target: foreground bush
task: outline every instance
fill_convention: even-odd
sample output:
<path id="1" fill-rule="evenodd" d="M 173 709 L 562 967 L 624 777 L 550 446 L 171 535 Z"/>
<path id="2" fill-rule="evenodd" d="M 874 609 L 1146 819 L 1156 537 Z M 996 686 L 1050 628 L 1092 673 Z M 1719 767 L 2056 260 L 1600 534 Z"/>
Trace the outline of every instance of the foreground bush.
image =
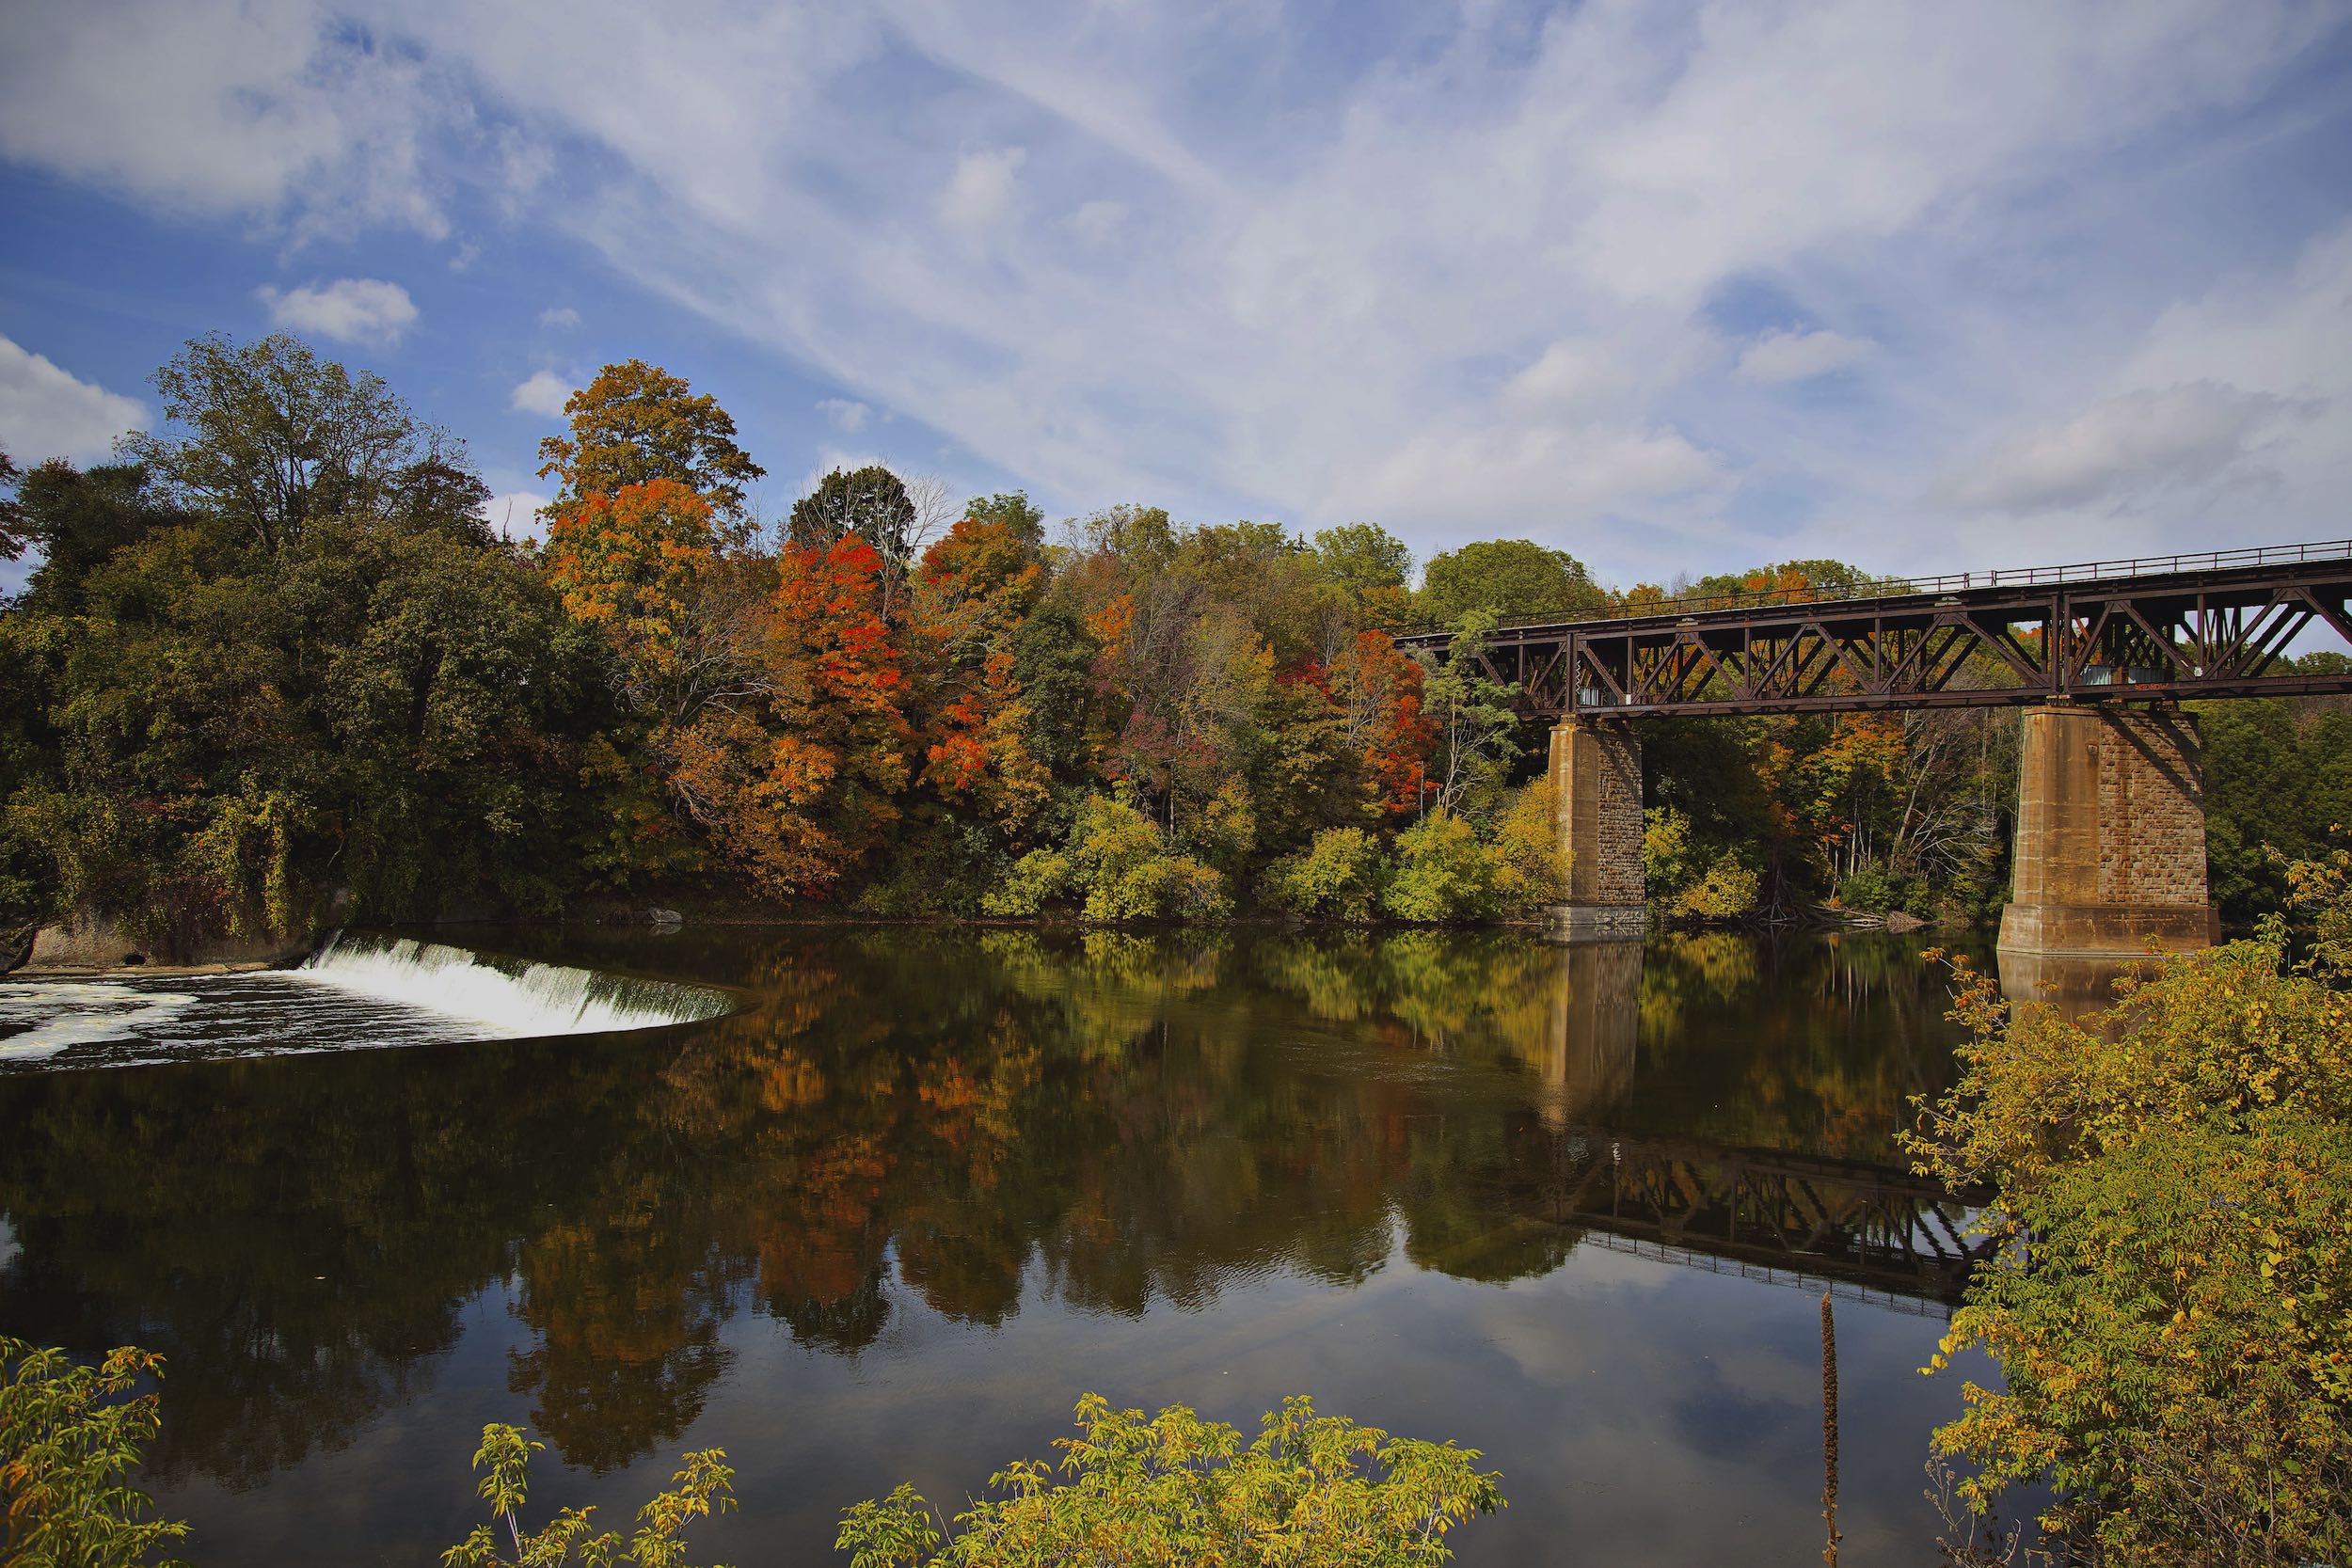
<path id="1" fill-rule="evenodd" d="M 853 1568 L 933 1564 L 968 1568 L 1080 1562 L 1110 1568 L 1132 1564 L 1320 1565 L 1382 1568 L 1449 1561 L 1448 1532 L 1470 1518 L 1503 1507 L 1497 1473 L 1477 1471 L 1478 1450 L 1391 1436 L 1339 1417 L 1316 1417 L 1310 1400 L 1296 1396 L 1264 1418 L 1260 1437 L 1244 1449 L 1238 1430 L 1173 1405 L 1148 1421 L 1140 1410 L 1119 1411 L 1090 1393 L 1076 1406 L 1080 1436 L 1058 1440 L 1059 1465 L 1021 1460 L 991 1480 L 1000 1497 L 977 1503 L 944 1530 L 930 1506 L 908 1486 L 848 1511 L 836 1545 L 851 1552 Z"/>
<path id="2" fill-rule="evenodd" d="M 62 1353 L 0 1336 L 0 1562 L 30 1568 L 112 1568 L 146 1561 L 151 1553 L 186 1535 L 184 1523 L 142 1520 L 155 1506 L 148 1495 L 126 1482 L 160 1426 L 155 1394 L 131 1395 L 139 1378 L 161 1376 L 162 1357 L 129 1347 L 115 1350 L 96 1368 L 74 1364 Z"/>
<path id="3" fill-rule="evenodd" d="M 638 1568 L 687 1568 L 683 1532 L 690 1521 L 736 1507 L 730 1491 L 734 1471 L 724 1464 L 724 1450 L 715 1449 L 684 1454 L 670 1490 L 658 1494 L 638 1511 L 638 1528 L 625 1540 L 618 1532 L 595 1530 L 592 1507 L 562 1509 L 539 1531 L 527 1531 L 521 1524 L 531 1455 L 546 1447 L 510 1425 L 485 1425 L 473 1467 L 486 1472 L 477 1490 L 492 1510 L 492 1522 L 475 1527 L 466 1541 L 443 1553 L 444 1568 L 558 1568 L 575 1561 L 595 1568 L 624 1562 Z"/>
<path id="4" fill-rule="evenodd" d="M 2298 958 L 2278 919 L 2255 940 L 2164 963 L 2153 980 L 2128 987 L 2110 1014 L 2075 1024 L 2043 1003 L 2001 1004 L 1980 978 L 1964 989 L 1959 1015 L 1973 1027 L 1957 1088 L 1931 1107 L 1914 1148 L 1922 1166 L 1956 1182 L 1991 1181 L 1994 1220 L 2016 1243 L 1975 1280 L 1936 1360 L 1977 1346 L 2001 1361 L 2004 1388 L 1965 1387 L 1966 1412 L 1936 1433 L 1936 1449 L 1977 1466 L 1963 1493 L 1980 1513 L 2010 1484 L 2046 1481 L 2057 1496 L 2040 1520 L 2046 1536 L 2118 1562 L 2200 1563 L 2352 1561 L 2352 863 L 2345 856 L 2291 874 L 2318 940 Z"/>
<path id="5" fill-rule="evenodd" d="M 1237 1431 L 1174 1405 L 1151 1419 L 1089 1393 L 1076 1406 L 1081 1436 L 1059 1440 L 1060 1465 L 1019 1460 L 991 1480 L 1001 1496 L 944 1522 L 909 1486 L 847 1510 L 836 1544 L 858 1568 L 975 1568 L 1082 1561 L 1099 1566 L 1217 1562 L 1234 1568 L 1398 1568 L 1450 1560 L 1447 1535 L 1464 1522 L 1503 1507 L 1496 1473 L 1476 1470 L 1479 1450 L 1404 1438 L 1315 1412 L 1306 1397 L 1290 1398 L 1246 1449 Z M 63 1353 L 0 1337 L 0 1560 L 13 1568 L 131 1568 L 188 1531 L 184 1522 L 141 1522 L 153 1501 L 125 1481 L 160 1427 L 155 1395 L 127 1396 L 139 1377 L 160 1375 L 161 1358 L 133 1348 L 114 1351 L 98 1369 L 74 1365 Z M 724 1449 L 685 1453 L 669 1487 L 642 1506 L 629 1534 L 597 1528 L 594 1508 L 559 1508 L 535 1530 L 525 1522 L 530 1460 L 546 1447 L 511 1425 L 487 1424 L 473 1462 L 491 1517 L 441 1555 L 444 1568 L 688 1568 L 687 1527 L 736 1505 Z"/>

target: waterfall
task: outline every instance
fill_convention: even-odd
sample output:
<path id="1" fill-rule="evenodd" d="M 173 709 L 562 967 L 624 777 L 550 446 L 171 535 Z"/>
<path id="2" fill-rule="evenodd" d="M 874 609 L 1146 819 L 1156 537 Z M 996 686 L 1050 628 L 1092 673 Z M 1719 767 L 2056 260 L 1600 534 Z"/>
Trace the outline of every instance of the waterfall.
<path id="1" fill-rule="evenodd" d="M 487 955 L 453 946 L 361 932 L 337 932 L 293 974 L 307 983 L 457 1016 L 485 1026 L 495 1036 L 520 1037 L 628 1030 L 695 1021 L 729 1011 L 729 997 L 716 989 Z"/>

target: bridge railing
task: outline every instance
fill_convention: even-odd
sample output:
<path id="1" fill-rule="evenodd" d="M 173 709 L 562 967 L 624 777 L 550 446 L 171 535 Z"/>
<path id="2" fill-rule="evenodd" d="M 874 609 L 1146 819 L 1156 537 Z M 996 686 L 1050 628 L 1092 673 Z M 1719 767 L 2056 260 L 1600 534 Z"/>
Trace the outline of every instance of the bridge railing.
<path id="1" fill-rule="evenodd" d="M 1714 610 L 1823 603 L 1918 594 L 1941 594 L 1986 589 L 2040 587 L 2116 578 L 2352 559 L 2352 539 L 2155 556 L 2102 559 L 2052 566 L 2010 568 L 1915 577 L 1885 577 L 1794 588 L 1769 588 L 1636 601 L 1614 595 L 1607 606 L 1547 617 L 1505 622 L 1498 629 L 1512 630 L 1593 621 L 1692 614 Z"/>

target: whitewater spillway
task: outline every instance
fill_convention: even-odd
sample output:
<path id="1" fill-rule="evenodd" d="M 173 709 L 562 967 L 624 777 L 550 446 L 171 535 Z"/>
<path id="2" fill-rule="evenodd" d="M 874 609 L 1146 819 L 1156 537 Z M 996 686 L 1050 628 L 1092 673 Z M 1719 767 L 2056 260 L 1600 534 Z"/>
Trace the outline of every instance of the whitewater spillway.
<path id="1" fill-rule="evenodd" d="M 134 970 L 77 978 L 14 977 L 0 982 L 0 1073 L 36 1071 L 626 1032 L 691 1022 L 729 1012 L 734 1001 L 719 989 L 482 953 L 458 946 L 366 932 L 342 932 L 294 970 L 143 975 Z"/>
<path id="2" fill-rule="evenodd" d="M 449 1014 L 483 1024 L 493 1037 L 518 1037 L 622 1031 L 692 1022 L 726 1012 L 731 1005 L 723 993 L 709 988 L 489 955 L 455 946 L 370 933 L 337 932 L 293 974 L 299 981 Z"/>

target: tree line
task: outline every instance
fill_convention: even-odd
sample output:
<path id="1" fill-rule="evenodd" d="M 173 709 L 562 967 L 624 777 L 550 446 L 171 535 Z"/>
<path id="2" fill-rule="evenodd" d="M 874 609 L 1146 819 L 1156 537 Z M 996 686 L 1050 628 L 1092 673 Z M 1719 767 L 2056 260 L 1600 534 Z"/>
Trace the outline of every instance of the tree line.
<path id="1" fill-rule="evenodd" d="M 41 554 L 24 593 L 0 603 L 0 923 L 15 927 L 91 908 L 154 933 L 300 931 L 335 918 L 396 920 L 470 911 L 548 913 L 585 897 L 644 901 L 683 890 L 876 913 L 1200 920 L 1248 908 L 1347 919 L 1466 920 L 1518 914 L 1560 895 L 1541 738 L 1471 660 L 1409 657 L 1395 634 L 1440 627 L 1465 654 L 1500 620 L 1632 606 L 1683 592 L 1804 594 L 1858 579 L 1843 562 L 1807 560 L 1612 591 L 1569 553 L 1524 540 L 1476 541 L 1416 564 L 1401 540 L 1367 522 L 1296 536 L 1271 523 L 1182 525 L 1152 506 L 1117 505 L 1049 531 L 1022 491 L 955 505 L 878 466 L 833 473 L 777 521 L 755 514 L 749 486 L 763 475 L 716 400 L 642 360 L 609 366 L 576 394 L 540 454 L 556 488 L 542 541 L 500 537 L 462 440 L 421 419 L 388 385 L 284 337 L 195 339 L 154 376 L 165 425 L 125 438 L 113 464 L 1 468 L 0 554 Z M 2004 897 L 2016 746 L 2007 715 L 1942 712 L 1664 721 L 1645 725 L 1650 892 L 1670 916 L 1719 920 L 1788 915 L 1818 903 L 1980 916 Z M 2234 916 L 2276 903 L 2261 844 L 2312 847 L 2352 775 L 2352 728 L 2341 713 L 2245 704 L 2215 776 L 2243 782 L 2247 823 L 2217 800 L 2217 874 Z M 2282 767 L 2318 781 L 2299 811 L 2259 784 Z"/>

